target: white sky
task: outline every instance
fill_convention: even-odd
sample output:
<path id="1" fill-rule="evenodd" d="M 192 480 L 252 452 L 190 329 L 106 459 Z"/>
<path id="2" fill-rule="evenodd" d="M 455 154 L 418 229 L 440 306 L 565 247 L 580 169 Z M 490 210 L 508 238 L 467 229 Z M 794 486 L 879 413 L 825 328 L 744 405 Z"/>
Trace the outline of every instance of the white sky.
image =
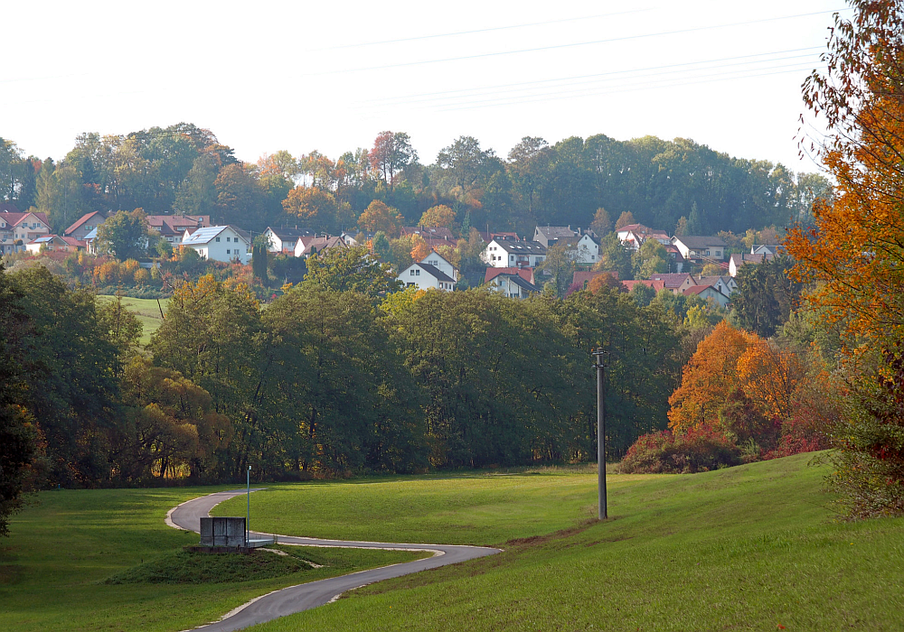
<path id="1" fill-rule="evenodd" d="M 812 160 L 798 161 L 799 117 L 804 110 L 799 87 L 811 70 L 818 67 L 834 10 L 850 16 L 843 0 L 763 0 L 756 2 L 689 0 L 685 2 L 585 0 L 499 2 L 468 0 L 447 3 L 409 2 L 292 2 L 265 0 L 249 3 L 165 0 L 149 3 L 53 0 L 41 2 L 6 2 L 2 13 L 5 62 L 0 70 L 0 137 L 15 141 L 25 154 L 62 159 L 79 133 L 121 134 L 185 121 L 209 129 L 245 162 L 284 148 L 296 156 L 316 150 L 334 159 L 345 151 L 371 146 L 380 131 L 408 132 L 424 164 L 434 163 L 438 151 L 461 135 L 472 135 L 502 158 L 524 136 L 541 136 L 552 144 L 567 137 L 603 134 L 622 140 L 648 135 L 688 138 L 731 156 L 780 162 L 796 171 L 817 171 Z"/>

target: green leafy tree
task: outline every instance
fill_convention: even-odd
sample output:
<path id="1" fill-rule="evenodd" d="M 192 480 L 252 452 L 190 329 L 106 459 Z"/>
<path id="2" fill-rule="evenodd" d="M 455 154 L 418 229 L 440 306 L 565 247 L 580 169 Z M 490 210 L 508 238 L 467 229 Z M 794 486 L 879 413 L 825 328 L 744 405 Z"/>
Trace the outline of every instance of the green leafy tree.
<path id="1" fill-rule="evenodd" d="M 360 293 L 374 300 L 390 292 L 396 291 L 401 288 L 401 282 L 397 280 L 389 263 L 379 261 L 370 254 L 365 246 L 355 246 L 347 249 L 335 248 L 315 254 L 307 258 L 307 272 L 303 286 L 312 289 L 316 288 L 341 292 L 350 291 Z"/>
<path id="2" fill-rule="evenodd" d="M 793 264 L 787 257 L 781 257 L 760 264 L 743 266 L 736 277 L 737 289 L 733 296 L 732 304 L 739 325 L 744 328 L 766 338 L 770 337 L 787 322 L 792 311 L 800 303 L 802 284 L 788 276 Z"/>
<path id="3" fill-rule="evenodd" d="M 23 494 L 31 489 L 32 467 L 38 456 L 37 434 L 34 429 L 34 424 L 27 411 L 22 405 L 26 400 L 26 377 L 22 371 L 21 364 L 16 360 L 15 352 L 28 325 L 28 317 L 21 304 L 21 295 L 12 287 L 2 264 L 0 263 L 0 351 L 0 536 L 8 536 L 8 517 L 22 506 Z"/>
<path id="4" fill-rule="evenodd" d="M 634 278 L 640 279 L 648 279 L 657 274 L 665 273 L 669 271 L 669 256 L 663 245 L 654 239 L 646 239 L 638 250 L 631 256 Z"/>
<path id="5" fill-rule="evenodd" d="M 593 269 L 599 271 L 613 271 L 618 273 L 619 280 L 627 280 L 633 278 L 632 269 L 632 259 L 631 254 L 624 244 L 622 244 L 615 233 L 610 233 L 602 239 L 600 249 L 600 261 L 594 265 Z"/>
<path id="6" fill-rule="evenodd" d="M 548 277 L 549 279 L 546 283 L 551 287 L 554 294 L 559 297 L 563 297 L 571 284 L 574 276 L 575 264 L 572 256 L 573 248 L 570 244 L 564 242 L 555 244 L 548 249 L 546 258 L 536 269 L 541 278 Z"/>
<path id="7" fill-rule="evenodd" d="M 8 274 L 11 292 L 20 297 L 17 307 L 27 318 L 9 351 L 18 363 L 21 383 L 29 386 L 18 403 L 26 415 L 33 421 L 39 444 L 44 446 L 42 458 L 49 482 L 67 485 L 96 485 L 110 477 L 109 446 L 105 428 L 112 424 L 118 385 L 120 355 L 107 320 L 99 317 L 94 295 L 84 290 L 70 290 L 65 283 L 41 265 Z"/>
<path id="8" fill-rule="evenodd" d="M 206 274 L 195 283 L 187 282 L 177 286 L 168 306 L 167 317 L 153 336 L 148 348 L 153 355 L 155 365 L 175 371 L 211 395 L 213 411 L 227 417 L 234 431 L 231 442 L 216 452 L 214 469 L 207 474 L 211 477 L 235 480 L 242 476 L 248 465 L 263 467 L 265 459 L 265 448 L 273 438 L 272 430 L 263 423 L 262 413 L 268 375 L 261 347 L 264 341 L 259 303 L 246 287 L 233 281 L 221 282 Z"/>
<path id="9" fill-rule="evenodd" d="M 273 446 L 292 470 L 304 472 L 349 472 L 364 469 L 398 471 L 418 469 L 426 465 L 423 435 L 416 409 L 418 398 L 402 365 L 401 358 L 389 344 L 387 333 L 378 321 L 369 296 L 352 291 L 338 292 L 327 288 L 296 287 L 277 299 L 264 313 L 264 323 L 275 343 L 267 350 L 271 357 L 271 427 L 275 428 L 281 440 Z"/>
<path id="10" fill-rule="evenodd" d="M 146 256 L 149 243 L 149 228 L 144 210 L 140 208 L 130 212 L 120 210 L 97 228 L 97 247 L 100 252 L 109 252 L 116 258 L 122 261 L 129 259 L 138 259 Z"/>

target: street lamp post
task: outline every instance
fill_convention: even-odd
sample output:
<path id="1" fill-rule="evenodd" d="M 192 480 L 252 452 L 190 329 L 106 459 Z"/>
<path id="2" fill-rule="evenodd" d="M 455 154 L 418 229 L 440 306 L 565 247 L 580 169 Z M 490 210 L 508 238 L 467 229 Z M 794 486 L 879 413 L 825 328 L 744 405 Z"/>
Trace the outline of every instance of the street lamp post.
<path id="1" fill-rule="evenodd" d="M 247 499 L 246 520 L 246 524 L 245 543 L 247 547 L 250 540 L 250 475 L 251 467 L 250 464 L 247 468 Z"/>
<path id="2" fill-rule="evenodd" d="M 591 353 L 595 361 L 594 366 L 597 370 L 597 399 L 598 409 L 597 413 L 598 463 L 598 497 L 599 503 L 598 518 L 602 520 L 607 519 L 606 463 L 605 458 L 605 377 L 606 361 L 608 361 L 609 352 L 601 349 L 596 349 Z"/>

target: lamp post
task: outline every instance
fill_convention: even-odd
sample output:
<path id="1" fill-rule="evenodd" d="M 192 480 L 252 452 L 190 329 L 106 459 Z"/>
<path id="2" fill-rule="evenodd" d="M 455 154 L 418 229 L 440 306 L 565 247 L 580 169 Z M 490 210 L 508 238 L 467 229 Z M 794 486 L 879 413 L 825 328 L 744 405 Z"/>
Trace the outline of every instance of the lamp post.
<path id="1" fill-rule="evenodd" d="M 605 460 L 605 376 L 606 362 L 609 356 L 609 352 L 598 348 L 590 352 L 595 361 L 594 366 L 597 371 L 597 399 L 598 409 L 597 413 L 598 463 L 598 491 L 599 505 L 598 518 L 602 520 L 607 519 L 606 465 Z"/>
<path id="2" fill-rule="evenodd" d="M 250 474 L 251 468 L 250 464 L 247 468 L 247 501 L 246 518 L 246 522 L 245 545 L 248 546 L 250 539 Z"/>

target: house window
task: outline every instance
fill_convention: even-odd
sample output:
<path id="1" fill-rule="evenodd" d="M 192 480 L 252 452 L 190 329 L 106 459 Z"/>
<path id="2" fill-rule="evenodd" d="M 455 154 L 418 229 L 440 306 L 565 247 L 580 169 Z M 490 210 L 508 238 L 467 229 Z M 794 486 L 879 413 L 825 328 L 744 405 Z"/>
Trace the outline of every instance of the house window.
<path id="1" fill-rule="evenodd" d="M 415 276 L 415 269 L 411 269 L 410 272 L 410 276 Z"/>
<path id="2" fill-rule="evenodd" d="M 216 242 L 220 242 L 220 237 L 216 237 L 215 240 Z"/>
<path id="3" fill-rule="evenodd" d="M 415 269 L 415 276 L 419 276 L 420 274 L 420 269 Z"/>
<path id="4" fill-rule="evenodd" d="M 230 249 L 227 249 L 226 252 L 227 255 L 231 254 Z"/>
<path id="5" fill-rule="evenodd" d="M 230 237 L 227 236 L 226 238 L 226 242 L 230 242 Z"/>

